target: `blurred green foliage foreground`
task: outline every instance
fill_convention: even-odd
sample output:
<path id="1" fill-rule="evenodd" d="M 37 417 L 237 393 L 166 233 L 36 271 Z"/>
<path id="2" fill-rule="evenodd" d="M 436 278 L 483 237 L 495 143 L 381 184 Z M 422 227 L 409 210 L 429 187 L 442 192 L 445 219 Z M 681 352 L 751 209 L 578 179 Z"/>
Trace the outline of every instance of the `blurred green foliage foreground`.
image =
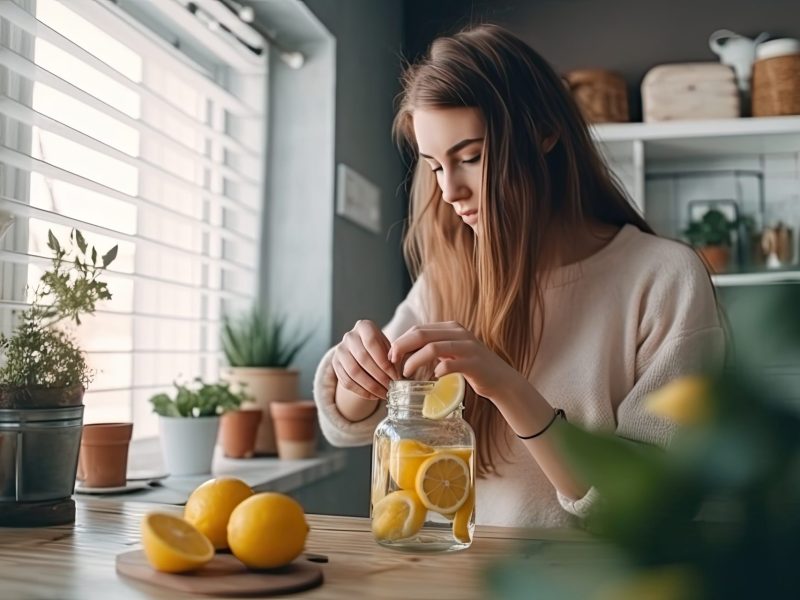
<path id="1" fill-rule="evenodd" d="M 659 600 L 737 598 L 800 598 L 800 390 L 790 388 L 760 367 L 755 335 L 773 350 L 780 348 L 784 362 L 800 371 L 800 304 L 794 295 L 778 289 L 747 306 L 753 327 L 737 332 L 729 365 L 721 375 L 680 379 L 653 394 L 648 401 L 650 409 L 681 424 L 667 451 L 630 442 L 614 436 L 588 433 L 568 423 L 559 423 L 558 440 L 574 467 L 597 489 L 601 497 L 584 526 L 604 543 L 594 545 L 594 555 L 579 543 L 574 546 L 581 559 L 570 558 L 568 546 L 557 550 L 567 566 L 559 570 L 546 560 L 530 560 L 542 547 L 523 550 L 519 561 L 495 565 L 487 575 L 493 598 L 601 598 Z"/>

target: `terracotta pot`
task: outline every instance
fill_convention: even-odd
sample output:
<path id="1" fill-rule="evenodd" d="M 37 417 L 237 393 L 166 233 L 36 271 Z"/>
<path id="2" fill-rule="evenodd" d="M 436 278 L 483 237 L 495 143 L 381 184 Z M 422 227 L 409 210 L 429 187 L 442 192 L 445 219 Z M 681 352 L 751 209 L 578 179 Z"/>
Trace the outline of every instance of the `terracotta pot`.
<path id="1" fill-rule="evenodd" d="M 723 273 L 727 271 L 731 256 L 731 252 L 729 246 L 703 246 L 696 249 L 698 253 L 712 273 Z"/>
<path id="2" fill-rule="evenodd" d="M 221 416 L 220 439 L 225 456 L 233 458 L 251 458 L 254 454 L 257 434 L 262 418 L 263 411 L 259 409 L 247 409 L 226 412 Z"/>
<path id="3" fill-rule="evenodd" d="M 99 423 L 84 425 L 81 441 L 78 472 L 78 479 L 82 480 L 85 487 L 120 487 L 127 484 L 127 471 L 128 449 L 132 434 L 133 423 Z"/>
<path id="4" fill-rule="evenodd" d="M 277 449 L 274 426 L 271 418 L 270 405 L 275 402 L 287 402 L 297 400 L 299 393 L 299 372 L 291 369 L 256 367 L 236 367 L 223 369 L 222 377 L 233 384 L 244 384 L 244 390 L 253 397 L 254 401 L 243 404 L 241 409 L 262 409 L 262 418 L 256 438 L 255 453 L 261 455 L 273 455 L 277 453 Z"/>
<path id="5" fill-rule="evenodd" d="M 314 401 L 296 401 L 285 403 L 272 403 L 270 408 L 275 426 L 279 458 L 284 459 L 296 459 L 313 457 L 316 453 L 317 410 Z"/>

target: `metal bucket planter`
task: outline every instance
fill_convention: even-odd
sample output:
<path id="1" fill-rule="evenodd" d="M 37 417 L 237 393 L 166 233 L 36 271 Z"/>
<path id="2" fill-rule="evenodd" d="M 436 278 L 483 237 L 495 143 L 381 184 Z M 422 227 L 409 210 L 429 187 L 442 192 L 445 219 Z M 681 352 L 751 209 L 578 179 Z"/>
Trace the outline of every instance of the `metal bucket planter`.
<path id="1" fill-rule="evenodd" d="M 82 402 L 84 391 L 82 385 L 66 389 L 33 388 L 17 389 L 0 389 L 0 526 L 46 526 L 74 522 L 75 506 L 71 497 L 73 493 L 79 453 L 84 409 Z"/>

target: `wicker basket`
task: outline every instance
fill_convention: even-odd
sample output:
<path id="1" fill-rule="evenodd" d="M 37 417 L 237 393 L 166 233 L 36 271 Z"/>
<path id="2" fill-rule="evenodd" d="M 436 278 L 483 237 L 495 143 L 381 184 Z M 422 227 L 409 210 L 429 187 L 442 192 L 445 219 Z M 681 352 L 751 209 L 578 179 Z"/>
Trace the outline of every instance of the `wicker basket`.
<path id="1" fill-rule="evenodd" d="M 571 71 L 565 74 L 570 90 L 587 122 L 593 123 L 612 122 L 627 122 L 629 118 L 628 101 L 626 84 L 623 78 L 614 72 L 601 69 L 584 69 Z"/>
<path id="2" fill-rule="evenodd" d="M 752 82 L 752 116 L 800 115 L 800 54 L 792 54 L 757 60 L 754 64 Z"/>

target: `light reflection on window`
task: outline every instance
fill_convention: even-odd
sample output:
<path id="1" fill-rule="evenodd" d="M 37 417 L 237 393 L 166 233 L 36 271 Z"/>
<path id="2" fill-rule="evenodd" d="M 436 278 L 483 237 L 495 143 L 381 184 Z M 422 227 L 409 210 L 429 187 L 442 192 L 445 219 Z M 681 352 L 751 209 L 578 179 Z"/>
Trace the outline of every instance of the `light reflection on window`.
<path id="1" fill-rule="evenodd" d="M 74 331 L 76 340 L 87 353 L 87 361 L 97 374 L 86 396 L 85 422 L 129 420 L 133 417 L 132 397 L 134 349 L 133 317 L 136 295 L 135 282 L 129 278 L 115 277 L 111 271 L 106 278 L 114 299 L 98 306 L 100 313 L 84 319 L 81 327 Z M 30 204 L 36 207 L 128 235 L 137 235 L 138 210 L 134 204 L 51 177 L 44 173 L 32 172 L 30 183 Z M 141 175 L 139 168 L 54 133 L 33 126 L 32 156 L 133 197 L 139 193 Z M 33 87 L 33 109 L 134 157 L 140 155 L 140 135 L 136 130 L 117 119 L 38 81 Z M 71 39 L 133 81 L 142 81 L 142 60 L 138 55 L 60 3 L 53 0 L 38 0 L 36 7 L 36 18 Z M 37 64 L 132 118 L 140 117 L 141 100 L 138 94 L 44 40 L 37 38 L 33 59 Z M 84 228 L 87 243 L 96 246 L 101 253 L 118 243 L 120 251 L 112 267 L 117 272 L 132 273 L 137 271 L 136 245 L 110 233 L 106 235 Z M 50 257 L 46 233 L 51 228 L 60 240 L 67 241 L 71 227 L 31 218 L 29 222 L 29 253 Z M 28 272 L 29 290 L 34 288 L 43 272 L 39 266 L 31 266 Z"/>

